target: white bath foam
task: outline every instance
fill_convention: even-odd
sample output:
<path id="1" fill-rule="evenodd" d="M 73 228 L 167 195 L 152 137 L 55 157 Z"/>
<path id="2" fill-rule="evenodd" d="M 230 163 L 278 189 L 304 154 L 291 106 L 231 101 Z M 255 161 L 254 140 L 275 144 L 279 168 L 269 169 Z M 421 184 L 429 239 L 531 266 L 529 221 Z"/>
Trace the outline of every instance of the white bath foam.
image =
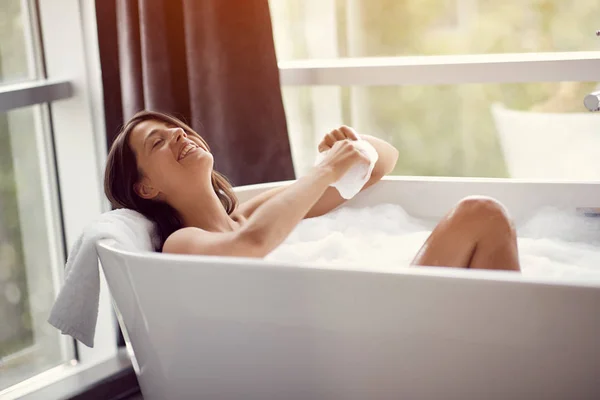
<path id="1" fill-rule="evenodd" d="M 267 256 L 269 260 L 338 266 L 350 266 L 368 269 L 372 266 L 391 268 L 407 267 L 431 232 L 431 223 L 411 217 L 398 205 L 383 204 L 359 209 L 342 208 L 324 216 L 302 221 L 284 243 Z M 522 225 L 517 226 L 519 253 L 523 274 L 531 276 L 589 276 L 600 280 L 600 218 L 584 218 L 572 213 L 551 209 L 543 209 Z"/>

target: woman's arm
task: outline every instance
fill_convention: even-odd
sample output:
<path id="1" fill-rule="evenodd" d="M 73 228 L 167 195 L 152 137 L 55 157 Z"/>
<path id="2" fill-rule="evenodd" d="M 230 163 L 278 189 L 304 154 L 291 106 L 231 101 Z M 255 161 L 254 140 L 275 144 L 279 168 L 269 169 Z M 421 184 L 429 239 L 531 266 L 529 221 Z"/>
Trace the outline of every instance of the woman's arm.
<path id="1" fill-rule="evenodd" d="M 374 147 L 378 154 L 378 160 L 375 165 L 370 178 L 361 189 L 362 191 L 380 181 L 382 178 L 393 170 L 396 164 L 398 156 L 398 150 L 388 143 L 380 139 L 366 135 L 360 135 L 360 138 L 369 142 Z M 339 193 L 337 189 L 329 187 L 306 215 L 306 219 L 323 215 L 335 209 L 347 201 Z"/>
<path id="2" fill-rule="evenodd" d="M 375 165 L 370 179 L 376 178 L 377 182 L 384 176 L 392 172 L 396 164 L 399 154 L 397 149 L 390 144 L 381 139 L 376 138 L 368 135 L 360 135 L 360 138 L 369 142 L 376 150 L 379 156 L 378 160 Z"/>
<path id="3" fill-rule="evenodd" d="M 169 253 L 263 257 L 269 253 L 281 243 L 314 205 L 331 183 L 335 181 L 353 165 L 359 162 L 368 163 L 366 157 L 348 143 L 341 143 L 335 147 L 322 164 L 314 168 L 310 174 L 300 179 L 282 191 L 268 199 L 258 207 L 241 228 L 234 231 L 221 233 L 207 232 L 197 228 L 185 228 L 177 231 L 168 238 L 163 247 L 163 251 Z"/>
<path id="4" fill-rule="evenodd" d="M 378 160 L 375 165 L 369 180 L 363 187 L 361 191 L 375 184 L 394 169 L 398 158 L 398 150 L 388 143 L 380 139 L 367 135 L 360 135 L 360 138 L 369 142 L 375 149 L 379 156 Z M 335 188 L 329 187 L 308 212 L 305 216 L 307 218 L 323 215 L 341 205 L 346 201 Z M 259 205 L 286 189 L 289 185 L 286 186 L 273 189 L 262 193 L 252 198 L 240 205 L 239 212 L 247 218 L 249 218 Z M 319 150 L 324 151 L 330 148 L 336 141 L 348 139 L 347 135 L 351 135 L 350 139 L 356 139 L 356 133 L 350 128 L 343 126 L 337 131 L 348 132 L 343 136 L 333 131 L 327 135 L 319 146 Z"/>

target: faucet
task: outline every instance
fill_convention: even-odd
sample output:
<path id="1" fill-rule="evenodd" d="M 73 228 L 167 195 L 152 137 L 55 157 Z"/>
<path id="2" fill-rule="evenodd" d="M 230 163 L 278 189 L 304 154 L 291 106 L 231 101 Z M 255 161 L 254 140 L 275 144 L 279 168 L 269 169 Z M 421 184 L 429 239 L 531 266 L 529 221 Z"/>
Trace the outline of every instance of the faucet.
<path id="1" fill-rule="evenodd" d="M 600 90 L 591 93 L 586 96 L 583 100 L 583 104 L 588 110 L 593 111 L 600 111 Z M 600 30 L 596 30 L 596 36 L 600 36 Z"/>
<path id="2" fill-rule="evenodd" d="M 594 112 L 600 111 L 600 91 L 595 91 L 585 96 L 584 100 L 584 104 L 587 109 Z M 600 37 L 600 30 L 596 30 L 596 36 Z"/>
<path id="3" fill-rule="evenodd" d="M 585 96 L 584 100 L 584 104 L 587 109 L 594 112 L 600 111 L 600 91 L 595 91 Z"/>

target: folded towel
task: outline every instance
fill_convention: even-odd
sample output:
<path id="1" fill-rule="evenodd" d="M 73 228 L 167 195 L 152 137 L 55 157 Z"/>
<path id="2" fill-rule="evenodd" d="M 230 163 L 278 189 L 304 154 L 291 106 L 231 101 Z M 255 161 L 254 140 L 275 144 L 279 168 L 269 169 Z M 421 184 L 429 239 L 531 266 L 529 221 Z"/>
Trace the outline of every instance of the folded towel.
<path id="1" fill-rule="evenodd" d="M 378 154 L 374 147 L 366 140 L 359 139 L 351 142 L 359 151 L 366 155 L 370 161 L 370 165 L 358 164 L 353 166 L 348 170 L 344 176 L 334 183 L 331 186 L 336 188 L 340 194 L 344 199 L 351 199 L 360 191 L 366 182 L 370 179 L 374 166 L 378 159 Z M 316 164 L 319 164 L 325 157 L 330 150 L 318 154 Z"/>
<path id="2" fill-rule="evenodd" d="M 95 244 L 101 239 L 113 239 L 123 248 L 135 251 L 154 251 L 156 243 L 154 224 L 141 214 L 132 210 L 118 209 L 101 215 L 98 219 L 89 225 L 78 239 L 71 250 L 66 264 L 64 284 L 51 311 L 48 322 L 63 333 L 71 336 L 89 347 L 93 347 L 98 311 L 100 284 L 97 249 Z"/>

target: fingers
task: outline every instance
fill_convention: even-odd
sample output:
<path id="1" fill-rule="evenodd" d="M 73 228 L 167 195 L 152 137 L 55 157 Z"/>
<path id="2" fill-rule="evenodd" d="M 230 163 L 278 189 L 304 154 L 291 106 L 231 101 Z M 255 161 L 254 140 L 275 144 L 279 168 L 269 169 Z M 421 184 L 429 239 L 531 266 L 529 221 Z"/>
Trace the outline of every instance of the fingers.
<path id="1" fill-rule="evenodd" d="M 338 141 L 346 139 L 342 133 L 337 130 L 332 130 L 331 132 L 325 135 L 318 148 L 320 152 L 328 150 Z"/>
<path id="2" fill-rule="evenodd" d="M 344 125 L 339 128 L 339 129 L 344 135 L 347 138 L 353 140 L 359 140 L 359 137 L 355 130 L 352 128 Z"/>
<path id="3" fill-rule="evenodd" d="M 336 142 L 346 140 L 359 140 L 359 137 L 355 130 L 347 126 L 341 126 L 340 128 L 332 130 L 332 131 L 325 135 L 318 147 L 318 151 L 322 152 L 330 149 Z"/>
<path id="4" fill-rule="evenodd" d="M 350 140 L 342 140 L 344 141 L 339 141 L 335 143 L 332 149 L 334 150 L 338 149 L 341 153 L 345 154 L 359 163 L 364 163 L 369 164 L 370 160 L 366 154 L 358 149 L 352 144 Z"/>
<path id="5" fill-rule="evenodd" d="M 338 141 L 347 139 L 347 138 L 344 133 L 340 130 L 338 129 L 334 129 L 327 135 L 330 136 L 336 141 Z"/>
<path id="6" fill-rule="evenodd" d="M 370 160 L 366 154 L 350 144 L 347 140 L 346 142 L 351 148 L 350 150 L 352 154 L 352 157 L 355 158 L 358 163 L 364 163 L 369 164 Z"/>
<path id="7" fill-rule="evenodd" d="M 323 139 L 319 145 L 318 148 L 319 152 L 322 152 L 328 150 L 332 147 L 335 142 L 334 138 L 329 134 L 327 134 Z"/>

